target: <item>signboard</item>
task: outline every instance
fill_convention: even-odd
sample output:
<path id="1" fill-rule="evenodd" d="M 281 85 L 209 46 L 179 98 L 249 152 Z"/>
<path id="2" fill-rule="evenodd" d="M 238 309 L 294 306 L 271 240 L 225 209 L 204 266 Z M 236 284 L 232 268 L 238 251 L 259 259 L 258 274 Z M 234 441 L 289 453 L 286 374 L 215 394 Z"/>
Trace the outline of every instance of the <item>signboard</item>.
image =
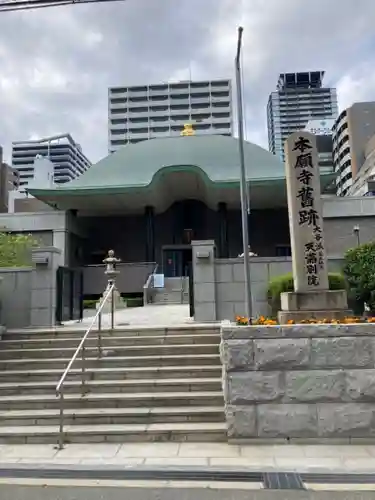
<path id="1" fill-rule="evenodd" d="M 309 120 L 305 128 L 305 131 L 309 132 L 315 135 L 332 135 L 332 128 L 335 122 L 334 118 L 330 118 L 328 119 L 319 120 L 313 119 L 315 120 Z"/>
<path id="2" fill-rule="evenodd" d="M 164 288 L 164 274 L 154 274 L 153 276 L 154 282 L 153 280 L 154 288 Z"/>
<path id="3" fill-rule="evenodd" d="M 286 162 L 286 175 L 289 219 L 292 253 L 294 288 L 294 292 L 304 292 L 328 289 L 328 274 L 324 240 L 320 180 L 316 142 L 315 136 L 307 132 L 294 132 L 287 140 L 285 144 Z"/>

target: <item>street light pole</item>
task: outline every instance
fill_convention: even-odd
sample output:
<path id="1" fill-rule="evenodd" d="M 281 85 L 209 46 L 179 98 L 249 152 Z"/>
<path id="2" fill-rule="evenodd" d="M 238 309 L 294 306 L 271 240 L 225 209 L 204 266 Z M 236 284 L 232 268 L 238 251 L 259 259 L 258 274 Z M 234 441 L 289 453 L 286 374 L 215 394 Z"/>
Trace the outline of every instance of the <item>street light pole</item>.
<path id="1" fill-rule="evenodd" d="M 247 207 L 248 201 L 245 167 L 244 150 L 244 137 L 243 114 L 242 86 L 240 57 L 241 53 L 243 27 L 238 27 L 238 35 L 237 52 L 235 60 L 235 68 L 237 95 L 237 111 L 238 125 L 240 168 L 240 181 L 241 203 L 242 232 L 243 242 L 244 267 L 245 287 L 245 303 L 246 315 L 250 323 L 252 316 L 252 303 L 251 290 L 250 273 L 249 250 L 248 219 Z"/>

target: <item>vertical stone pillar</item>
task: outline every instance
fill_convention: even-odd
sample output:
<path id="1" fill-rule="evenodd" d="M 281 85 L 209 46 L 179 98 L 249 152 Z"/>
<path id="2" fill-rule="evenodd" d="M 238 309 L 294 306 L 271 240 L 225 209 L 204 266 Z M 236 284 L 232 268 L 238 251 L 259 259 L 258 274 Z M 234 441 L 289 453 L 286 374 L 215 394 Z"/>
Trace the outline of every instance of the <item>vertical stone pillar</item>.
<path id="1" fill-rule="evenodd" d="M 53 247 L 46 247 L 44 248 L 37 248 L 32 250 L 32 260 L 35 267 L 32 271 L 31 300 L 31 316 L 30 314 L 31 327 L 53 327 L 56 323 L 57 282 L 57 270 L 61 262 L 61 250 Z"/>
<path id="2" fill-rule="evenodd" d="M 68 239 L 67 231 L 65 229 L 63 230 L 53 230 L 53 247 L 59 249 L 61 253 L 60 254 L 60 265 L 65 266 L 63 265 L 69 266 L 69 264 Z"/>
<path id="3" fill-rule="evenodd" d="M 200 322 L 216 321 L 216 293 L 215 270 L 215 242 L 212 240 L 207 240 L 203 241 L 192 241 L 193 286 L 194 286 L 193 294 L 194 300 L 194 320 Z"/>
<path id="4" fill-rule="evenodd" d="M 324 237 L 321 194 L 320 189 L 320 173 L 315 135 L 308 132 L 300 131 L 290 135 L 285 144 L 286 162 L 286 175 L 289 221 L 292 255 L 294 286 L 294 292 L 281 294 L 281 311 L 279 315 L 280 322 L 284 323 L 290 320 L 299 321 L 311 318 L 336 318 L 348 313 L 346 291 L 329 291 L 328 273 Z"/>
<path id="5" fill-rule="evenodd" d="M 155 262 L 155 239 L 154 235 L 155 231 L 154 226 L 155 228 L 154 221 L 154 210 L 152 206 L 146 206 L 145 210 L 146 228 L 146 262 Z"/>
<path id="6" fill-rule="evenodd" d="M 219 229 L 219 258 L 229 258 L 228 232 L 227 206 L 227 204 L 221 201 L 218 205 Z"/>
<path id="7" fill-rule="evenodd" d="M 296 292 L 303 292 L 315 290 L 328 290 L 328 276 L 324 237 L 322 209 L 320 186 L 320 175 L 315 135 L 305 132 L 296 132 L 287 139 L 285 148 L 286 156 L 286 174 L 289 220 L 293 264 L 294 286 Z"/>

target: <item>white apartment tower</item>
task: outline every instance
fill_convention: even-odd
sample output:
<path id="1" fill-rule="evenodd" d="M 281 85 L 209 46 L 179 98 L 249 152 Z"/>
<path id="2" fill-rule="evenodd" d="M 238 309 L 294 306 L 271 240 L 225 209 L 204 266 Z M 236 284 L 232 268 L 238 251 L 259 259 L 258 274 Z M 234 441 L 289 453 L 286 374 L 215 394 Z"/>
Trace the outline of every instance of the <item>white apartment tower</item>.
<path id="1" fill-rule="evenodd" d="M 12 143 L 12 167 L 18 171 L 20 180 L 19 185 L 20 189 L 24 190 L 32 179 L 34 179 L 34 161 L 37 155 L 48 158 L 54 165 L 53 181 L 58 184 L 67 182 L 79 176 L 91 166 L 91 163 L 83 153 L 80 145 L 74 141 L 70 134 L 63 134 L 36 140 L 18 141 Z"/>
<path id="2" fill-rule="evenodd" d="M 186 122 L 192 124 L 196 134 L 211 134 L 232 135 L 232 119 L 231 80 L 214 80 L 210 81 L 185 81 L 150 85 L 123 87 L 113 87 L 109 89 L 108 103 L 109 127 L 109 152 L 111 153 L 128 144 L 138 142 L 146 139 L 176 136 L 180 135 Z"/>
<path id="3" fill-rule="evenodd" d="M 313 71 L 311 72 L 285 73 L 279 75 L 279 79 L 277 85 L 277 90 L 271 93 L 268 100 L 267 111 L 268 136 L 269 150 L 283 161 L 284 159 L 284 143 L 288 136 L 296 131 L 304 129 L 309 120 L 313 120 L 336 119 L 338 115 L 338 109 L 336 89 L 323 86 L 324 71 Z"/>

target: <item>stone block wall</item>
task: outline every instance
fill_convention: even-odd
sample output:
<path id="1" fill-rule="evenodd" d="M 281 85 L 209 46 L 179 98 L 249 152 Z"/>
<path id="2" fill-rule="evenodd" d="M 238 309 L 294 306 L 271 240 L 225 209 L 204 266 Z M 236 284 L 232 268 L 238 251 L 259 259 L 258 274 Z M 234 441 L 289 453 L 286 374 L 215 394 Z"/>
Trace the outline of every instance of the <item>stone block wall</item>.
<path id="1" fill-rule="evenodd" d="M 32 267 L 28 268 L 4 268 L 0 269 L 0 299 L 1 303 L 0 324 L 8 328 L 21 328 L 30 326 L 31 293 Z"/>
<path id="2" fill-rule="evenodd" d="M 346 440 L 375 437 L 375 324 L 357 325 L 303 325 L 246 327 L 222 326 L 221 355 L 223 370 L 223 386 L 229 439 L 267 440 L 284 439 L 314 439 L 341 438 Z"/>
<path id="3" fill-rule="evenodd" d="M 192 241 L 193 259 L 194 301 L 195 312 L 194 317 L 196 321 L 234 320 L 235 316 L 245 314 L 245 299 L 244 262 L 242 258 L 220 259 L 215 259 L 215 244 L 213 240 Z M 271 313 L 267 298 L 268 283 L 271 279 L 284 274 L 292 272 L 292 262 L 290 257 L 250 257 L 250 273 L 253 315 L 255 317 L 262 315 L 267 316 Z M 329 272 L 340 272 L 342 265 L 342 259 L 336 258 L 329 258 L 328 263 Z M 198 258 L 204 254 L 207 254 L 207 258 Z"/>

